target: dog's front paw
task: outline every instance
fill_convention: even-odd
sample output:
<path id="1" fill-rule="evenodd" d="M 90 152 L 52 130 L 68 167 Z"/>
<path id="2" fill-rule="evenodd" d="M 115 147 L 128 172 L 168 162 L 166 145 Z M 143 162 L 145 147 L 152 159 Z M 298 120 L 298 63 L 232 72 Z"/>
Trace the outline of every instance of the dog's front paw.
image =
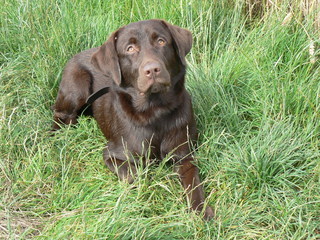
<path id="1" fill-rule="evenodd" d="M 204 216 L 203 217 L 205 221 L 209 221 L 213 219 L 215 215 L 214 216 L 214 212 L 213 209 L 209 206 L 207 206 L 204 212 Z"/>

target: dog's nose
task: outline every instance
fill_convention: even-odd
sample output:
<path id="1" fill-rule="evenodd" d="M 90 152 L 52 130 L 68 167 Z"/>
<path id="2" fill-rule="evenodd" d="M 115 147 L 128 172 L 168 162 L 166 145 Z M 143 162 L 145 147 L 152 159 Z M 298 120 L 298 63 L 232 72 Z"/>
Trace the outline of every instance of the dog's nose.
<path id="1" fill-rule="evenodd" d="M 161 67 L 160 63 L 156 62 L 150 62 L 144 65 L 146 66 L 143 67 L 143 71 L 146 77 L 151 78 L 159 75 L 161 71 Z"/>

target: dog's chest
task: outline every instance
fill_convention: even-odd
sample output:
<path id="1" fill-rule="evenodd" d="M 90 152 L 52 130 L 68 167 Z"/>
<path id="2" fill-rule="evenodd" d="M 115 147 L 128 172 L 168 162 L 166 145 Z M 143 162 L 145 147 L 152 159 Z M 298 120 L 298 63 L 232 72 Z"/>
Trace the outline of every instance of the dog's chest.
<path id="1" fill-rule="evenodd" d="M 149 157 L 154 158 L 160 158 L 161 154 L 161 144 L 163 140 L 164 130 L 160 131 L 160 130 L 150 126 L 136 127 L 138 126 L 131 125 L 130 129 L 127 134 L 123 135 L 122 139 L 128 150 L 136 155 Z"/>

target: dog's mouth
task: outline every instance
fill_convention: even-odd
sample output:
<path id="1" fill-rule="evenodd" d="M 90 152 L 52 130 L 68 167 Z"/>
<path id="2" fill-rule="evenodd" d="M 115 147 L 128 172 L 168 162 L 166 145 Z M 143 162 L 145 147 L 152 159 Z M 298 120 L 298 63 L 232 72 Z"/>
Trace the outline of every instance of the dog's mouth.
<path id="1" fill-rule="evenodd" d="M 159 94 L 168 92 L 170 90 L 171 84 L 169 81 L 159 81 L 157 80 L 150 84 L 149 82 L 142 87 L 138 87 L 140 96 L 147 96 L 155 94 Z"/>

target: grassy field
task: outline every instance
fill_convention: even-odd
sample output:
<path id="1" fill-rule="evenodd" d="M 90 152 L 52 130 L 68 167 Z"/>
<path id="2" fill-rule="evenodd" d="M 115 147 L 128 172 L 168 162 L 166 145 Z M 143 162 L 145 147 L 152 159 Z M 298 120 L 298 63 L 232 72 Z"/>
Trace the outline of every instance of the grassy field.
<path id="1" fill-rule="evenodd" d="M 5 0 L 1 2 L 0 60 L 1 64 L 0 111 L 0 239 L 244 239 L 320 239 L 320 63 L 310 64 L 309 47 L 310 41 L 319 39 L 309 17 L 303 18 L 297 14 L 285 24 L 281 24 L 287 13 L 288 7 L 285 3 L 262 16 L 247 19 L 242 1 L 183 1 L 144 1 L 109 0 L 75 1 L 55 0 Z M 149 18 L 160 18 L 191 30 L 194 37 L 194 45 L 188 59 L 187 87 L 193 98 L 200 138 L 198 144 L 197 157 L 209 204 L 215 208 L 216 218 L 210 222 L 204 222 L 195 213 L 189 213 L 183 190 L 176 175 L 168 164 L 151 164 L 139 171 L 139 178 L 132 186 L 121 182 L 103 165 L 102 151 L 106 142 L 93 118 L 82 117 L 77 127 L 63 129 L 53 136 L 48 133 L 51 125 L 52 113 L 50 108 L 55 99 L 63 68 L 67 60 L 77 52 L 102 44 L 111 32 L 128 23 Z"/>

